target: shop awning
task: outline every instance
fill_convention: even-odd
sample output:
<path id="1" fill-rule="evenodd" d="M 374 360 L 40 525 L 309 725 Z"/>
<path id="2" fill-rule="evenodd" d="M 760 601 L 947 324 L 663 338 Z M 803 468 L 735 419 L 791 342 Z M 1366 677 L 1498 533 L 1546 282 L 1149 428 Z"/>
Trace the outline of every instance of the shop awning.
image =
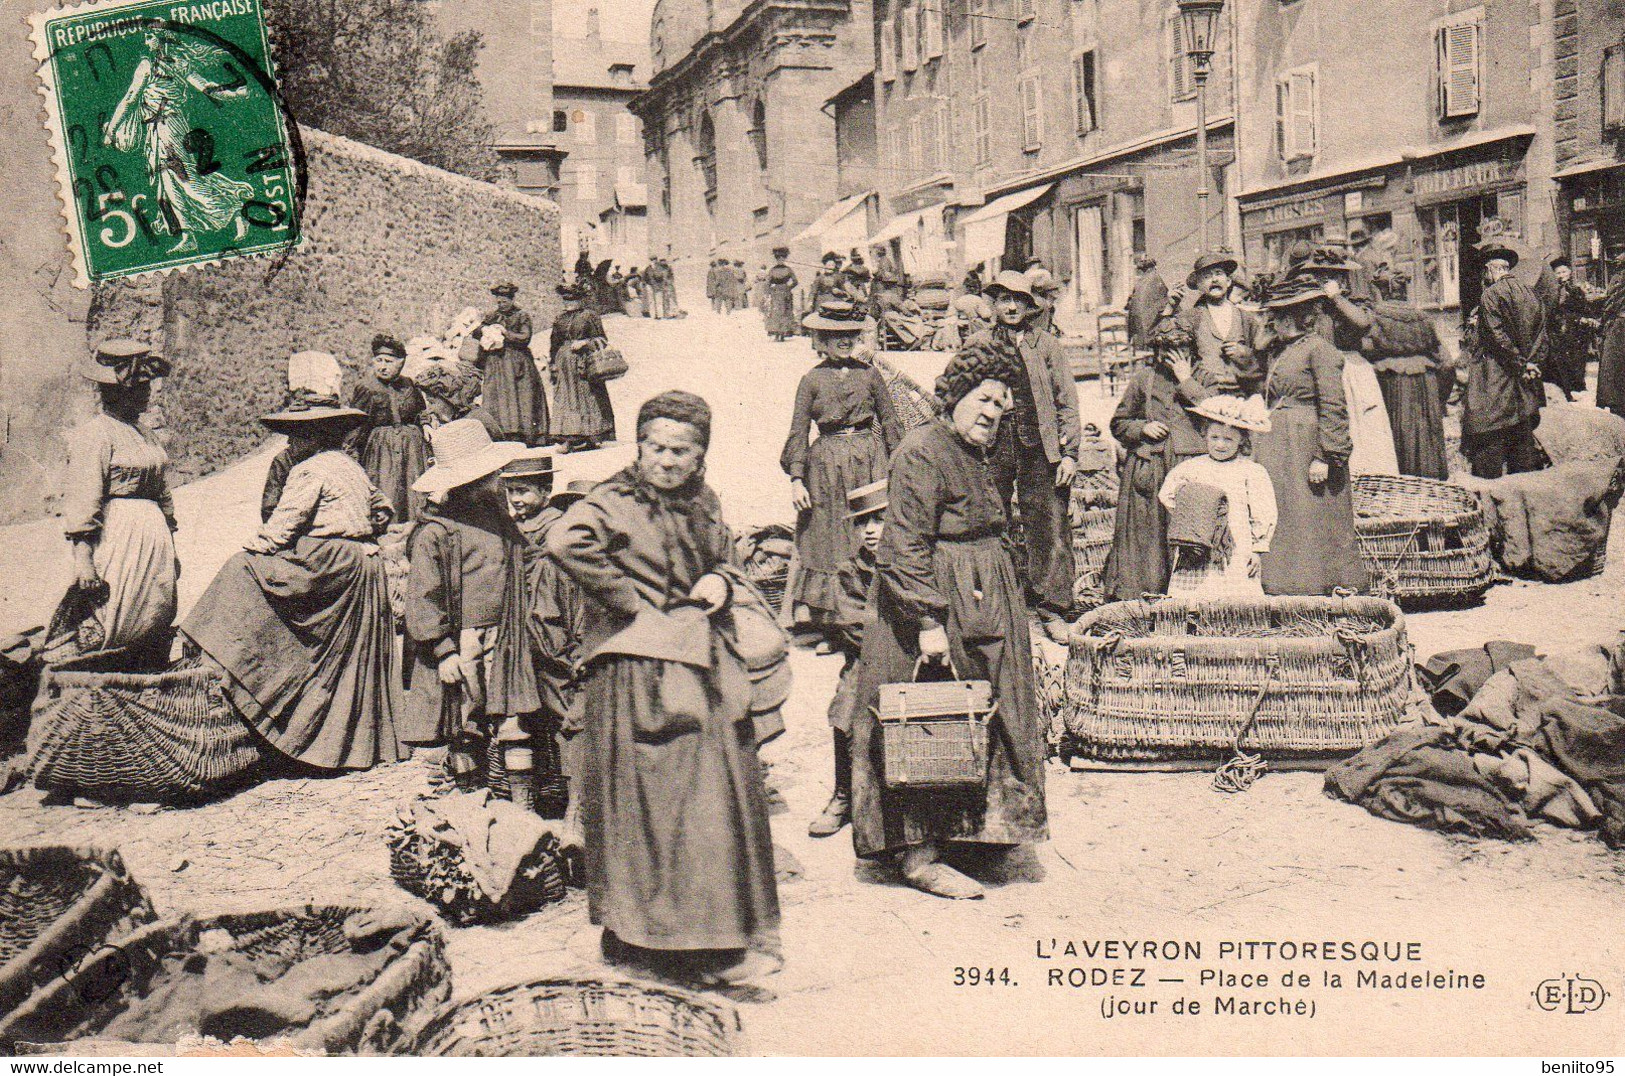
<path id="1" fill-rule="evenodd" d="M 836 202 L 795 238 L 794 242 L 806 242 L 817 240 L 821 241 L 821 252 L 839 251 L 843 252 L 861 243 L 867 231 L 867 220 L 862 211 L 865 203 L 875 192 L 865 191 Z"/>
<path id="2" fill-rule="evenodd" d="M 896 216 L 865 242 L 867 246 L 882 246 L 918 228 L 928 213 L 941 214 L 941 205 L 913 211 Z"/>
<path id="3" fill-rule="evenodd" d="M 1571 178 L 1595 172 L 1618 168 L 1625 167 L 1625 161 L 1613 159 L 1586 162 L 1569 166 L 1553 173 L 1552 178 L 1556 180 Z"/>
<path id="4" fill-rule="evenodd" d="M 1054 184 L 1044 184 L 1000 197 L 958 221 L 963 260 L 966 265 L 977 265 L 1002 254 L 1005 248 L 1006 222 L 1009 214 L 1030 204 L 1050 192 Z"/>

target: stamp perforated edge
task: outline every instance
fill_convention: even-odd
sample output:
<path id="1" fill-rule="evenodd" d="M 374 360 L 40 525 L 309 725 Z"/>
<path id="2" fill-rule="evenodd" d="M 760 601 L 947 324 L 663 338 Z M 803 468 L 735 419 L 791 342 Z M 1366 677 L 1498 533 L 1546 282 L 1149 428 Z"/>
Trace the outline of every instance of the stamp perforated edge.
<path id="1" fill-rule="evenodd" d="M 50 147 L 56 193 L 72 265 L 74 286 L 85 290 L 91 286 L 85 249 L 85 238 L 74 198 L 61 109 L 58 100 L 60 89 L 56 82 L 46 24 L 57 19 L 148 5 L 154 0 L 90 0 L 80 3 L 49 8 L 26 16 L 36 67 L 36 91 L 41 97 L 41 119 Z M 296 225 L 292 241 L 260 251 L 221 254 L 125 273 L 105 283 L 171 274 L 180 271 L 210 267 L 245 259 L 285 256 L 304 243 L 304 230 Z M 275 82 L 275 45 L 269 21 L 265 19 L 263 0 L 255 0 L 266 47 L 265 74 Z M 278 99 L 277 118 L 291 156 L 298 144 L 297 122 L 282 109 Z M 291 193 L 292 212 L 297 219 L 303 208 L 298 191 Z"/>

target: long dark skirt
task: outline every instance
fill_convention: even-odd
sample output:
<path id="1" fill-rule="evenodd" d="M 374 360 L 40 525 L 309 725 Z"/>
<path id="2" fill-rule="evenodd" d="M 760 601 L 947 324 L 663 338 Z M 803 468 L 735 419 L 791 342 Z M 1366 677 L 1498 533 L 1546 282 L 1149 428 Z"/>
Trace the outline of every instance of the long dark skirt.
<path id="1" fill-rule="evenodd" d="M 528 350 L 515 347 L 507 347 L 488 355 L 485 360 L 482 385 L 483 405 L 494 417 L 506 440 L 515 440 L 530 444 L 546 443 L 550 430 L 548 402 L 539 374 Z"/>
<path id="2" fill-rule="evenodd" d="M 396 523 L 405 523 L 419 517 L 424 503 L 424 496 L 411 490 L 412 483 L 423 474 L 427 466 L 428 447 L 422 427 L 414 423 L 377 427 L 368 434 L 362 458 L 363 466 L 374 487 L 390 502 Z"/>
<path id="3" fill-rule="evenodd" d="M 954 667 L 960 678 L 990 680 L 999 709 L 991 725 L 988 786 L 969 795 L 888 791 L 884 782 L 882 734 L 873 709 L 878 705 L 880 684 L 910 681 L 918 656 L 918 625 L 899 610 L 882 585 L 874 590 L 879 620 L 866 630 L 855 690 L 857 703 L 852 712 L 853 828 L 856 854 L 871 858 L 930 840 L 1006 845 L 1045 841 L 1048 837 L 1044 784 L 1044 721 L 1036 697 L 1028 617 L 1015 569 L 999 537 L 968 543 L 939 542 L 933 555 L 937 587 L 949 600 L 947 630 Z"/>
<path id="4" fill-rule="evenodd" d="M 794 582 L 792 602 L 807 605 L 817 616 L 840 609 L 841 591 L 838 579 L 839 567 L 856 555 L 862 540 L 857 526 L 848 518 L 847 497 L 850 491 L 886 477 L 888 463 L 882 441 L 873 430 L 849 434 L 817 438 L 808 449 L 805 480 L 812 507 L 798 516 L 796 541 L 799 563 Z"/>
<path id="5" fill-rule="evenodd" d="M 180 628 L 225 675 L 224 686 L 231 703 L 279 752 L 303 763 L 325 769 L 360 769 L 406 757 L 398 744 L 395 720 L 393 626 L 383 560 L 374 544 L 351 540 L 303 537 L 290 549 L 273 555 L 239 552 L 224 565 Z"/>
<path id="6" fill-rule="evenodd" d="M 1167 515 L 1157 496 L 1169 471 L 1165 455 L 1159 454 L 1148 460 L 1132 452 L 1124 463 L 1114 524 L 1112 545 L 1103 569 L 1103 592 L 1107 601 L 1136 600 L 1148 594 L 1166 594 L 1171 572 L 1167 544 Z"/>
<path id="7" fill-rule="evenodd" d="M 800 326 L 795 313 L 794 288 L 788 285 L 769 285 L 767 291 L 766 329 L 769 335 L 784 336 L 792 336 L 799 334 Z"/>
<path id="8" fill-rule="evenodd" d="M 1400 474 L 1443 480 L 1448 479 L 1447 452 L 1443 425 L 1444 413 L 1436 370 L 1425 358 L 1381 360 L 1374 364 L 1393 432 Z"/>
<path id="9" fill-rule="evenodd" d="M 1306 406 L 1288 406 L 1275 409 L 1270 433 L 1254 434 L 1254 459 L 1266 469 L 1272 479 L 1278 508 L 1278 523 L 1269 551 L 1262 556 L 1263 589 L 1270 595 L 1329 595 L 1340 588 L 1364 593 L 1369 587 L 1369 574 L 1358 553 L 1349 474 L 1346 466 L 1333 467 L 1329 480 L 1317 488 L 1308 482 L 1309 466 L 1319 447 L 1319 423 L 1314 409 Z"/>
<path id="10" fill-rule="evenodd" d="M 777 935 L 779 912 L 767 802 L 757 755 L 754 727 L 746 712 L 750 689 L 743 667 L 717 645 L 712 671 L 679 669 L 677 675 L 693 672 L 707 703 L 698 719 L 673 714 L 662 705 L 662 680 L 670 670 L 666 661 L 622 656 L 605 657 L 591 667 L 584 695 L 582 820 L 586 843 L 590 917 L 630 945 L 659 950 L 743 949 Z"/>
<path id="11" fill-rule="evenodd" d="M 581 373 L 581 355 L 562 347 L 553 358 L 551 373 L 553 393 L 553 419 L 552 434 L 555 441 L 610 441 L 615 439 L 615 425 L 607 383 L 587 380 Z"/>

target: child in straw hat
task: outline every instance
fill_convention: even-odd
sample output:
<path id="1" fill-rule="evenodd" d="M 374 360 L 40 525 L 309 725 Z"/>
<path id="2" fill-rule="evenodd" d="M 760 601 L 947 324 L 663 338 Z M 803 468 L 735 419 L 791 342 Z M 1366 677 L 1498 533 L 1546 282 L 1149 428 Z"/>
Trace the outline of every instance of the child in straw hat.
<path id="1" fill-rule="evenodd" d="M 1180 462 L 1170 471 L 1159 492 L 1159 500 L 1170 513 L 1169 535 L 1173 565 L 1168 593 L 1195 599 L 1263 597 L 1261 556 L 1268 551 L 1278 517 L 1272 481 L 1263 467 L 1246 456 L 1251 434 L 1270 431 L 1270 418 L 1261 397 L 1242 398 L 1217 394 L 1190 408 L 1194 415 L 1207 420 L 1204 437 L 1208 454 Z M 1186 522 L 1194 523 L 1200 533 L 1204 520 L 1187 521 L 1187 513 L 1204 514 L 1222 504 L 1226 509 L 1225 530 L 1205 549 L 1183 539 L 1192 532 Z"/>
<path id="2" fill-rule="evenodd" d="M 447 744 L 446 768 L 460 788 L 471 789 L 483 783 L 489 739 L 542 709 L 526 629 L 527 590 L 524 560 L 525 539 L 510 516 L 499 472 L 527 451 L 523 444 L 493 441 L 481 421 L 465 418 L 448 422 L 433 431 L 434 464 L 412 486 L 439 506 L 413 532 L 407 546 L 409 570 L 405 612 L 408 690 L 402 739 L 415 744 Z M 523 779 L 509 783 L 516 801 L 533 805 L 534 785 Z"/>

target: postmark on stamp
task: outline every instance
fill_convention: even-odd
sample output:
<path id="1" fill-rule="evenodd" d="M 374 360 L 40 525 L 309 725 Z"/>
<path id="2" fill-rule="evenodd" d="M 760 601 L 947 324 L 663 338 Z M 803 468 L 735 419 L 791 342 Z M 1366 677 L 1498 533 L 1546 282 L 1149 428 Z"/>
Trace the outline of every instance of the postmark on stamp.
<path id="1" fill-rule="evenodd" d="M 290 249 L 298 242 L 302 177 L 296 126 L 285 113 L 271 71 L 269 43 L 261 0 L 101 0 L 38 13 L 30 19 L 67 232 L 79 285 Z"/>

